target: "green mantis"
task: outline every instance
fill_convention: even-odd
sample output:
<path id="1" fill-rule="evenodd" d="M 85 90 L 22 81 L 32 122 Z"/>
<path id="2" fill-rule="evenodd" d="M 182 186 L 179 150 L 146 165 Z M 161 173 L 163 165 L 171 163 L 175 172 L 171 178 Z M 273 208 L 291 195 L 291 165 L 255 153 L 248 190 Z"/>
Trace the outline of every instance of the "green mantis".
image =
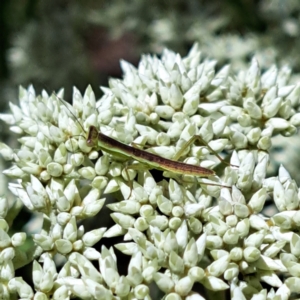
<path id="1" fill-rule="evenodd" d="M 112 155 L 119 157 L 123 157 L 129 159 L 133 159 L 146 166 L 147 169 L 154 169 L 164 171 L 168 171 L 176 174 L 183 175 L 189 175 L 199 177 L 206 177 L 211 176 L 216 174 L 213 170 L 202 167 L 164 158 L 155 154 L 124 144 L 110 137 L 105 135 L 97 130 L 93 125 L 89 129 L 88 136 L 86 141 L 88 146 L 93 147 L 97 147 L 102 150 Z M 197 139 L 202 139 L 198 136 L 194 136 L 183 146 L 182 151 L 191 144 Z M 217 186 L 226 187 L 218 184 L 211 183 L 207 183 L 207 185 Z M 181 152 L 176 156 L 180 157 Z M 133 164 L 130 168 L 133 168 Z M 217 155 L 220 160 L 221 158 Z"/>
<path id="2" fill-rule="evenodd" d="M 203 142 L 200 136 L 194 136 L 188 141 L 185 144 L 173 160 L 165 158 L 160 156 L 138 148 L 127 145 L 112 138 L 98 131 L 95 126 L 90 126 L 87 136 L 86 142 L 89 147 L 94 147 L 95 149 L 103 151 L 113 156 L 127 160 L 134 160 L 146 167 L 144 168 L 149 170 L 153 169 L 170 172 L 179 175 L 188 175 L 198 177 L 207 177 L 215 175 L 215 171 L 200 166 L 188 164 L 177 160 L 186 148 L 199 139 Z M 136 169 L 136 165 L 134 164 L 125 168 L 128 179 L 129 178 L 127 170 L 128 168 Z M 212 183 L 203 183 L 203 184 L 230 188 L 230 187 Z M 223 162 L 222 158 L 212 149 L 207 145 L 208 148 Z"/>
<path id="3" fill-rule="evenodd" d="M 146 151 L 133 147 L 131 147 L 116 140 L 103 134 L 97 130 L 95 126 L 91 126 L 88 133 L 87 142 L 87 146 L 98 146 L 102 150 L 110 154 L 114 155 L 121 156 L 133 159 L 145 165 L 150 169 L 155 169 L 163 171 L 167 171 L 182 175 L 183 174 L 195 176 L 205 177 L 216 174 L 213 170 L 207 169 L 202 167 L 184 163 L 168 159 L 162 157 Z"/>

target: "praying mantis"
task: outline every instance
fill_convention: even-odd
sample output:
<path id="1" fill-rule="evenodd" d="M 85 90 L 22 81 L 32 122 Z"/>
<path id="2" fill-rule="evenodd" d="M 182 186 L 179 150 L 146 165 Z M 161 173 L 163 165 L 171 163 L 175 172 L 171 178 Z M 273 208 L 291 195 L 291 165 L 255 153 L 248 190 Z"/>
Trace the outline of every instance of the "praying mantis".
<path id="1" fill-rule="evenodd" d="M 211 151 L 222 161 L 224 160 L 208 145 L 203 140 L 200 136 L 195 135 L 183 145 L 181 150 L 176 155 L 173 160 L 165 158 L 147 151 L 134 147 L 128 145 L 118 141 L 102 133 L 94 126 L 90 126 L 89 129 L 86 140 L 86 144 L 90 147 L 94 147 L 99 150 L 103 151 L 117 157 L 121 157 L 127 160 L 134 160 L 145 166 L 149 170 L 154 169 L 173 173 L 181 175 L 188 175 L 198 177 L 206 177 L 215 175 L 215 171 L 200 166 L 188 164 L 176 160 L 182 155 L 183 151 L 197 140 L 204 142 L 209 149 Z M 203 184 L 230 188 L 232 187 L 211 183 L 202 183 Z M 127 168 L 135 169 L 136 165 L 133 164 L 125 168 L 125 170 L 129 179 Z"/>

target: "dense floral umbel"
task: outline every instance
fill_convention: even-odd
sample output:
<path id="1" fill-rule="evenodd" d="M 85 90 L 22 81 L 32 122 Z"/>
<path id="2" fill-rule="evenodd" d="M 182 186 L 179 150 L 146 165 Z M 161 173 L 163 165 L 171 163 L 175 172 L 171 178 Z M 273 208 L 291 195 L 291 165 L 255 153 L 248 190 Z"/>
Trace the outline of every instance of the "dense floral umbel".
<path id="1" fill-rule="evenodd" d="M 43 215 L 45 225 L 32 236 L 36 247 L 21 256 L 19 249 L 26 239 L 26 234 L 8 235 L 9 225 L 20 208 L 4 199 L 0 201 L 1 224 L 0 285 L 4 300 L 12 297 L 42 299 L 67 299 L 74 296 L 84 299 L 150 299 L 150 285 L 153 281 L 168 299 L 204 299 L 192 288 L 197 281 L 209 290 L 218 291 L 229 289 L 233 299 L 288 299 L 291 293 L 300 293 L 299 274 L 300 239 L 297 229 L 300 223 L 298 187 L 282 165 L 279 175 L 271 178 L 266 175 L 272 138 L 276 133 L 287 137 L 294 134 L 300 123 L 299 103 L 300 85 L 288 86 L 290 71 L 287 67 L 278 70 L 275 66 L 262 74 L 254 57 L 248 69 L 233 75 L 227 65 L 216 72 L 214 60 L 200 60 L 200 52 L 196 44 L 185 58 L 166 49 L 161 58 L 145 55 L 137 68 L 122 60 L 123 79 L 111 79 L 108 87 L 101 88 L 104 94 L 98 102 L 89 86 L 83 97 L 75 87 L 72 105 L 63 102 L 63 92 L 49 96 L 45 91 L 37 97 L 32 86 L 27 89 L 20 88 L 20 106 L 10 105 L 12 114 L 0 114 L 1 119 L 11 126 L 11 130 L 19 134 L 20 149 L 14 150 L 4 144 L 0 145 L 1 155 L 13 165 L 3 173 L 17 181 L 8 186 L 27 209 Z M 219 162 L 215 154 L 231 155 L 230 166 L 216 170 L 217 175 L 207 179 L 163 173 L 165 180 L 157 181 L 142 163 L 138 169 L 125 168 L 134 161 L 100 151 L 99 146 L 89 147 L 86 142 L 89 126 L 95 126 L 104 133 L 126 144 L 137 143 L 153 153 L 171 159 L 192 136 L 199 135 L 209 146 L 196 143 L 185 150 L 180 160 L 210 169 Z M 115 194 L 118 200 L 111 200 L 107 207 L 113 211 L 111 217 L 116 224 L 109 228 L 100 228 L 86 232 L 83 225 L 78 226 L 78 221 L 103 215 L 101 210 L 105 201 L 103 194 Z M 92 247 L 103 238 L 108 238 L 124 235 L 124 243 L 114 245 L 118 250 L 131 257 L 127 275 L 119 275 L 117 258 L 113 249 L 103 246 L 100 252 Z M 33 264 L 34 291 L 23 279 L 14 276 L 14 269 L 29 262 Z M 263 216 L 263 210 L 269 198 L 279 211 L 271 217 Z M 58 253 L 66 258 L 61 269 L 57 274 L 55 258 Z M 98 259 L 98 270 L 92 262 Z M 202 182 L 218 184 L 213 186 Z"/>

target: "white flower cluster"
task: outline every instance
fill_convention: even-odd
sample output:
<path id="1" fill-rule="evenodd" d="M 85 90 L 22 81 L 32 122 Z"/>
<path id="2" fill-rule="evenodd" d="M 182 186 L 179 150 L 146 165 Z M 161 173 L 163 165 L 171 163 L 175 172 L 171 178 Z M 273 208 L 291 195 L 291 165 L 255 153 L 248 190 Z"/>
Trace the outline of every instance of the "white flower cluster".
<path id="1" fill-rule="evenodd" d="M 25 234 L 19 233 L 9 237 L 8 232 L 10 220 L 6 220 L 10 206 L 4 198 L 0 202 L 1 240 L 0 267 L 0 289 L 7 300 L 13 293 L 24 299 L 65 299 L 75 296 L 85 299 L 151 299 L 149 285 L 154 281 L 167 299 L 204 299 L 192 288 L 196 282 L 213 291 L 230 290 L 232 299 L 288 299 L 291 293 L 300 293 L 300 236 L 296 233 L 300 222 L 299 204 L 300 198 L 298 188 L 285 169 L 281 166 L 278 177 L 266 178 L 272 136 L 279 133 L 287 137 L 293 135 L 300 124 L 299 102 L 300 98 L 300 85 L 288 85 L 291 71 L 286 67 L 279 70 L 274 66 L 262 74 L 257 62 L 254 58 L 248 70 L 232 75 L 228 65 L 215 72 L 216 61 L 202 60 L 196 44 L 185 58 L 169 50 L 164 51 L 161 57 L 143 56 L 137 69 L 122 60 L 121 65 L 124 75 L 123 80 L 111 79 L 108 87 L 102 88 L 104 95 L 97 102 L 90 86 L 82 97 L 76 88 L 73 94 L 73 106 L 63 102 L 63 92 L 49 96 L 46 92 L 36 97 L 34 88 L 20 89 L 20 107 L 10 104 L 12 114 L 1 114 L 0 118 L 11 125 L 11 130 L 22 135 L 20 149 L 14 150 L 4 144 L 0 144 L 0 152 L 4 158 L 14 163 L 4 174 L 18 181 L 9 185 L 10 189 L 29 210 L 44 214 L 44 228 L 33 236 L 36 248 L 23 257 L 15 253 L 26 238 Z M 183 162 L 209 168 L 217 164 L 211 157 L 216 153 L 231 154 L 230 165 L 207 180 L 187 176 L 179 177 L 164 171 L 165 180 L 157 182 L 148 169 L 151 163 L 132 169 L 127 165 L 137 163 L 129 157 L 121 158 L 113 150 L 108 154 L 99 146 L 89 147 L 86 141 L 90 125 L 98 128 L 102 133 L 126 144 L 135 143 L 145 146 L 144 150 L 171 159 L 181 150 Z M 106 206 L 114 212 L 110 215 L 116 224 L 108 229 L 101 228 L 86 232 L 83 226 L 77 226 L 77 221 L 101 215 L 104 202 L 103 194 L 114 194 L 119 198 Z M 102 239 L 124 235 L 124 243 L 114 245 L 118 250 L 131 257 L 127 276 L 118 274 L 118 261 L 113 249 L 102 246 L 100 253 L 93 246 Z M 35 292 L 22 278 L 15 278 L 12 258 L 20 260 L 19 264 L 33 262 L 33 279 Z M 278 212 L 269 218 L 262 214 L 267 199 L 273 200 Z M 195 135 L 199 135 L 208 145 L 193 144 L 184 151 L 183 145 Z M 65 262 L 58 274 L 54 260 L 57 253 L 65 256 Z M 93 259 L 99 262 L 99 270 L 92 263 Z"/>

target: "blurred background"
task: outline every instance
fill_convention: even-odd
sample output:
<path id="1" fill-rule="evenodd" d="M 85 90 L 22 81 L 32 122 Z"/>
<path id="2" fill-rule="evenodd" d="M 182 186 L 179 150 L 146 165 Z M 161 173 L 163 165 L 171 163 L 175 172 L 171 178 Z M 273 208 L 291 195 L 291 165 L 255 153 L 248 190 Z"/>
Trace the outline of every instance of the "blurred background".
<path id="1" fill-rule="evenodd" d="M 7 112 L 9 101 L 17 103 L 19 85 L 26 87 L 32 83 L 38 95 L 44 88 L 50 93 L 64 87 L 66 100 L 71 101 L 72 87 L 76 86 L 82 93 L 90 83 L 97 97 L 101 96 L 99 86 L 107 86 L 109 77 L 122 77 L 119 60 L 123 59 L 137 65 L 142 54 L 159 54 L 166 47 L 185 56 L 195 42 L 199 43 L 203 56 L 218 60 L 218 68 L 230 62 L 233 72 L 246 69 L 252 57 L 256 56 L 263 71 L 274 64 L 281 67 L 287 64 L 293 68 L 292 82 L 299 81 L 300 61 L 299 51 L 300 47 L 300 9 L 299 0 L 229 0 L 225 1 L 213 0 L 139 0 L 79 1 L 57 0 L 46 1 L 32 0 L 0 0 L 0 111 Z M 276 166 L 283 162 L 299 184 L 299 136 L 287 139 L 275 141 Z M 0 122 L 1 141 L 7 142 L 10 136 L 7 125 Z M 1 177 L 0 195 L 7 193 L 7 178 Z M 24 223 L 21 218 L 14 226 L 14 231 L 21 231 Z M 21 272 L 26 279 L 30 281 L 30 272 Z M 126 273 L 126 264 L 122 264 L 124 268 L 120 273 Z M 30 216 L 22 211 L 23 219 Z"/>
<path id="2" fill-rule="evenodd" d="M 70 98 L 73 85 L 83 91 L 90 83 L 98 97 L 100 94 L 99 85 L 107 85 L 108 76 L 121 77 L 119 60 L 124 59 L 136 65 L 142 53 L 160 53 L 165 46 L 185 56 L 193 43 L 199 42 L 204 57 L 210 57 L 218 60 L 220 66 L 230 62 L 235 71 L 246 67 L 251 57 L 255 54 L 264 69 L 275 63 L 281 66 L 286 63 L 292 66 L 295 72 L 299 72 L 300 58 L 298 51 L 300 44 L 299 14 L 300 10 L 299 2 L 295 0 L 231 0 L 226 1 L 210 0 L 152 0 L 151 5 L 145 0 L 76 1 L 60 0 L 45 1 L 33 0 L 0 0 L 0 7 L 0 47 L 0 93 L 1 105 L 5 105 L 16 97 L 19 85 L 27 86 L 33 84 L 38 94 L 42 88 L 51 91 L 65 87 L 66 98 Z"/>

